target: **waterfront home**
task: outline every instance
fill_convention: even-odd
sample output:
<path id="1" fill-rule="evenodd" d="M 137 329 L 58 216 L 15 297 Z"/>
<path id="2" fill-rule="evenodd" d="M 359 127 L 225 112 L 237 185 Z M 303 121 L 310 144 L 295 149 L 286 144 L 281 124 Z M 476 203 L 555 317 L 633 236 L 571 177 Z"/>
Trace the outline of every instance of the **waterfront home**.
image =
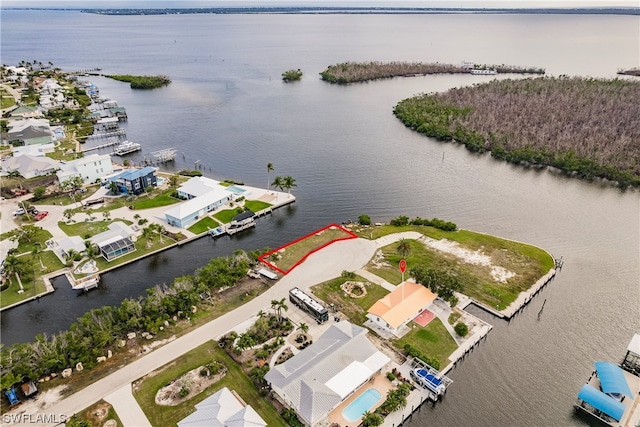
<path id="1" fill-rule="evenodd" d="M 53 141 L 53 133 L 50 127 L 49 120 L 42 118 L 39 119 L 35 118 L 30 118 L 22 120 L 9 121 L 6 141 L 10 143 L 13 142 L 19 142 L 25 145 L 25 140 L 35 138 L 44 137 L 48 137 L 52 138 L 49 142 Z"/>
<path id="2" fill-rule="evenodd" d="M 197 197 L 190 198 L 186 201 L 171 207 L 165 213 L 166 220 L 170 225 L 178 227 L 185 228 L 190 224 L 196 221 L 205 215 L 219 208 L 232 199 L 233 193 L 229 191 L 224 187 L 218 185 L 214 188 L 209 187 L 209 191 L 202 194 L 198 193 Z"/>
<path id="3" fill-rule="evenodd" d="M 179 427 L 215 426 L 260 427 L 268 425 L 249 404 L 248 406 L 238 394 L 225 387 L 194 406 L 197 410 L 177 423 Z"/>
<path id="4" fill-rule="evenodd" d="M 206 177 L 201 176 L 199 177 L 193 177 L 178 187 L 177 192 L 179 197 L 185 199 L 192 199 L 205 194 L 213 190 L 226 189 L 226 188 L 220 185 L 220 182 Z"/>
<path id="5" fill-rule="evenodd" d="M 35 157 L 45 157 L 47 153 L 51 153 L 55 151 L 55 147 L 54 143 L 46 143 L 48 144 L 29 145 L 12 147 L 12 151 L 14 158 L 23 155 L 29 155 Z"/>
<path id="6" fill-rule="evenodd" d="M 113 166 L 111 156 L 107 154 L 100 155 L 98 154 L 92 154 L 82 158 L 60 163 L 60 171 L 56 172 L 60 183 L 74 176 L 80 176 L 86 184 L 94 183 L 104 177 L 113 173 Z"/>
<path id="7" fill-rule="evenodd" d="M 43 113 L 34 106 L 20 106 L 15 109 L 9 113 L 8 118 L 11 120 L 22 120 L 32 118 L 43 118 Z"/>
<path id="8" fill-rule="evenodd" d="M 89 239 L 92 243 L 98 246 L 102 255 L 107 261 L 111 261 L 130 252 L 135 251 L 134 238 L 135 240 L 135 232 L 127 225 L 120 221 L 115 221 L 108 226 L 109 230 L 98 234 Z"/>
<path id="9" fill-rule="evenodd" d="M 108 178 L 108 181 L 116 182 L 119 192 L 126 194 L 131 194 L 138 195 L 144 193 L 148 187 L 153 187 L 157 186 L 157 170 L 153 167 L 147 166 L 140 169 L 130 169 Z"/>
<path id="10" fill-rule="evenodd" d="M 4 173 L 17 172 L 23 177 L 27 179 L 39 176 L 48 175 L 54 172 L 60 168 L 60 165 L 58 161 L 46 157 L 27 155 L 20 155 L 3 159 L 1 163 L 2 170 Z"/>
<path id="11" fill-rule="evenodd" d="M 368 330 L 345 321 L 333 324 L 316 340 L 308 347 L 282 364 L 274 366 L 264 377 L 280 401 L 285 405 L 294 409 L 302 422 L 308 426 L 314 426 L 326 421 L 331 411 L 352 395 L 371 392 L 377 394 L 380 401 L 380 393 L 368 386 L 370 380 L 379 374 L 389 364 L 390 359 L 373 345 L 366 336 Z M 371 409 L 372 404 L 365 408 L 356 408 L 367 410 Z"/>
<path id="12" fill-rule="evenodd" d="M 368 310 L 367 317 L 374 327 L 381 328 L 397 337 L 400 337 L 409 331 L 407 324 L 414 318 L 421 313 L 436 299 L 436 295 L 424 286 L 410 281 L 406 281 L 399 285 L 391 292 L 379 300 Z"/>

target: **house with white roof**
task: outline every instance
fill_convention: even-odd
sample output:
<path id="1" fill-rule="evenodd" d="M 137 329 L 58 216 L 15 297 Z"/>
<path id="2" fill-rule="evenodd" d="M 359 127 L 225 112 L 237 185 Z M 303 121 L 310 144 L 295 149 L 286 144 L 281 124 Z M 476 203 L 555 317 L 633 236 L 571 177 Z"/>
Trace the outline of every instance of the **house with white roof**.
<path id="1" fill-rule="evenodd" d="M 268 425 L 251 406 L 246 404 L 235 391 L 230 391 L 226 386 L 195 406 L 196 411 L 185 418 L 178 422 L 178 427 L 194 427 L 209 426 L 232 427 L 264 427 Z"/>
<path id="2" fill-rule="evenodd" d="M 90 238 L 91 243 L 97 245 L 101 253 L 108 262 L 135 250 L 134 239 L 135 241 L 135 233 L 130 226 L 120 221 L 115 221 L 108 225 L 109 230 L 98 234 Z"/>
<path id="3" fill-rule="evenodd" d="M 229 201 L 233 200 L 235 193 L 226 187 L 221 186 L 218 181 L 204 177 L 195 177 L 182 184 L 177 190 L 178 196 L 187 200 L 168 209 L 165 213 L 166 220 L 169 225 L 185 228 L 205 215 L 219 208 Z"/>
<path id="4" fill-rule="evenodd" d="M 368 310 L 367 317 L 374 325 L 387 331 L 398 337 L 402 336 L 404 332 L 409 332 L 405 325 L 428 307 L 435 300 L 437 296 L 424 286 L 410 281 L 406 281 L 399 285 L 391 292 L 380 299 Z"/>
<path id="5" fill-rule="evenodd" d="M 51 174 L 60 168 L 60 163 L 57 161 L 46 157 L 27 155 L 20 155 L 3 159 L 0 164 L 4 173 L 17 172 L 23 177 L 28 179 L 29 178 Z"/>
<path id="6" fill-rule="evenodd" d="M 368 330 L 345 321 L 333 324 L 311 345 L 287 361 L 274 367 L 265 375 L 265 379 L 282 402 L 295 410 L 300 420 L 307 426 L 315 426 L 325 421 L 332 410 L 364 385 L 376 374 L 381 372 L 391 360 L 377 349 L 366 336 Z"/>
<path id="7" fill-rule="evenodd" d="M 93 183 L 113 173 L 113 166 L 110 155 L 106 154 L 101 155 L 97 154 L 92 154 L 85 157 L 65 162 L 60 164 L 60 171 L 56 172 L 60 183 L 74 176 L 81 176 L 85 184 Z"/>

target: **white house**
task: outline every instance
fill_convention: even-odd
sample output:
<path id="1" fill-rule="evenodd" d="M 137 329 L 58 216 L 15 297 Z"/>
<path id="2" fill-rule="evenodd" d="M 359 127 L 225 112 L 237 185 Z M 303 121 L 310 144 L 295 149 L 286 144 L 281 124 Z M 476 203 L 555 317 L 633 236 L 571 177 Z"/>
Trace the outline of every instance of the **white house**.
<path id="1" fill-rule="evenodd" d="M 196 427 L 209 426 L 232 427 L 265 427 L 267 424 L 250 405 L 248 405 L 242 400 L 238 394 L 224 387 L 195 406 L 196 411 L 185 418 L 178 422 L 178 427 Z"/>
<path id="2" fill-rule="evenodd" d="M 224 187 L 218 185 L 217 188 L 211 188 L 206 192 L 188 200 L 177 204 L 165 211 L 165 215 L 167 222 L 171 225 L 184 228 L 197 220 L 203 216 L 219 208 L 232 199 L 233 193 L 229 191 Z"/>
<path id="3" fill-rule="evenodd" d="M 366 337 L 368 330 L 345 321 L 333 324 L 311 345 L 285 362 L 272 368 L 264 377 L 282 402 L 294 409 L 303 423 L 308 426 L 318 425 L 326 419 L 329 413 L 348 397 L 367 384 L 368 380 L 381 371 L 391 360 L 377 349 Z"/>
<path id="4" fill-rule="evenodd" d="M 106 154 L 102 155 L 92 154 L 85 157 L 66 162 L 60 165 L 61 170 L 57 172 L 58 179 L 60 183 L 74 176 L 81 176 L 85 184 L 93 183 L 113 173 L 113 166 L 110 155 Z"/>
<path id="5" fill-rule="evenodd" d="M 8 173 L 16 171 L 23 177 L 28 179 L 29 178 L 51 174 L 60 168 L 60 163 L 57 161 L 46 157 L 27 155 L 20 155 L 4 159 L 1 163 L 2 171 Z"/>

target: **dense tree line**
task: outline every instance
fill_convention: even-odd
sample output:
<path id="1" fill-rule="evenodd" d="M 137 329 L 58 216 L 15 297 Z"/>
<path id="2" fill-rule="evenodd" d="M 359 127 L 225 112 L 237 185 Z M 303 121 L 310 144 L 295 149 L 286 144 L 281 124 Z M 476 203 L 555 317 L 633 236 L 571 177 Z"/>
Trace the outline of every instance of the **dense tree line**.
<path id="1" fill-rule="evenodd" d="M 429 226 L 445 231 L 457 231 L 457 226 L 454 222 L 446 221 L 442 220 L 435 217 L 431 219 L 417 217 L 411 220 L 406 216 L 398 216 L 390 221 L 390 225 L 397 226 L 415 225 L 420 226 Z"/>
<path id="2" fill-rule="evenodd" d="M 160 75 L 158 76 L 147 76 L 125 75 L 107 75 L 105 76 L 119 81 L 129 82 L 132 89 L 151 89 L 160 87 L 165 86 L 171 83 L 171 79 L 167 76 Z"/>
<path id="3" fill-rule="evenodd" d="M 70 326 L 69 330 L 50 336 L 42 334 L 37 336 L 34 342 L 26 343 L 19 343 L 2 348 L 0 368 L 1 388 L 5 389 L 15 383 L 28 379 L 34 380 L 44 375 L 59 372 L 82 361 L 84 368 L 91 368 L 96 365 L 96 358 L 105 355 L 107 349 L 118 351 L 116 341 L 125 338 L 129 332 L 146 332 L 157 334 L 165 322 L 180 314 L 187 316 L 192 306 L 199 304 L 203 293 L 226 288 L 232 286 L 245 276 L 250 265 L 256 262 L 259 251 L 247 253 L 239 251 L 232 257 L 215 258 L 191 275 L 179 277 L 169 286 L 161 285 L 148 289 L 146 297 L 124 299 L 119 306 L 107 306 L 89 311 Z"/>
<path id="4" fill-rule="evenodd" d="M 472 87 L 456 88 L 440 94 L 424 94 L 401 101 L 394 109 L 394 113 L 407 127 L 439 140 L 462 142 L 470 151 L 481 152 L 491 151 L 493 157 L 515 163 L 523 163 L 539 166 L 552 166 L 586 179 L 598 177 L 616 181 L 623 187 L 640 185 L 640 87 L 640 82 L 615 79 L 611 80 L 562 76 L 558 78 L 544 78 L 494 81 Z"/>
<path id="5" fill-rule="evenodd" d="M 322 80 L 332 83 L 343 84 L 395 77 L 436 74 L 466 74 L 470 73 L 470 68 L 460 65 L 433 63 L 409 62 L 383 62 L 374 61 L 370 62 L 346 62 L 334 65 L 330 65 L 327 69 L 320 73 Z M 474 64 L 473 69 L 492 69 L 499 73 L 544 74 L 545 70 L 540 68 L 503 65 L 480 65 Z"/>

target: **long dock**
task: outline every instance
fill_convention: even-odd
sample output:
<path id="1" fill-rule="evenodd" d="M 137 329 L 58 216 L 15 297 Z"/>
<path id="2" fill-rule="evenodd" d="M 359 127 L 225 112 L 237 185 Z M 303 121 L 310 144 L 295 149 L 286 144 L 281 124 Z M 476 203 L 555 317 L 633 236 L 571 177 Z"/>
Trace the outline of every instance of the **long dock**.
<path id="1" fill-rule="evenodd" d="M 120 141 L 116 140 L 112 141 L 102 144 L 92 147 L 85 148 L 81 151 L 86 152 L 87 152 L 100 149 L 109 147 L 120 144 Z"/>

